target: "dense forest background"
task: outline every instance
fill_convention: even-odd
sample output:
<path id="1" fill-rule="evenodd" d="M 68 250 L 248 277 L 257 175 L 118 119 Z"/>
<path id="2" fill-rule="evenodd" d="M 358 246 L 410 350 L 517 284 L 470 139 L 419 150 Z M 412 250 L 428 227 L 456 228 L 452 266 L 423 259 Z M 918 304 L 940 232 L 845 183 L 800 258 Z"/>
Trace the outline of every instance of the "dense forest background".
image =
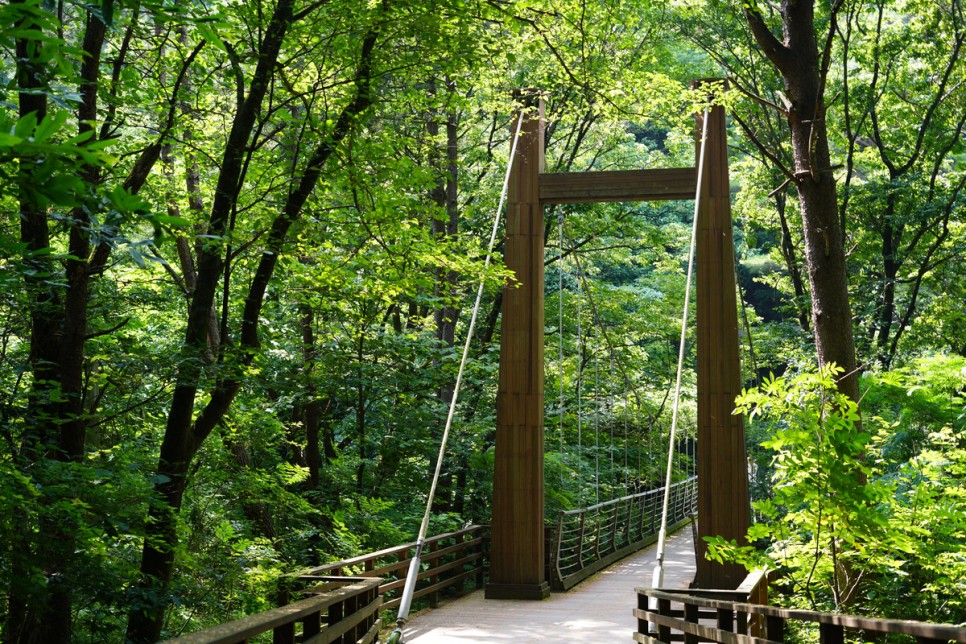
<path id="1" fill-rule="evenodd" d="M 233 2 L 9 0 L 0 6 L 0 571 L 3 641 L 152 641 L 267 608 L 280 574 L 413 539 L 420 519 L 476 285 L 485 281 L 485 297 L 431 531 L 488 522 L 503 269 L 482 263 L 508 157 L 514 88 L 538 88 L 547 98 L 547 171 L 685 166 L 694 164 L 694 113 L 705 98 L 687 90 L 695 78 L 728 77 L 732 182 L 746 397 L 757 550 L 719 542 L 711 552 L 782 569 L 787 605 L 966 623 L 966 279 L 966 141 L 966 20 L 960 0 L 842 0 L 790 3 L 599 0 L 261 0 Z M 682 204 L 562 206 L 547 210 L 547 514 L 658 484 L 667 440 L 692 209 Z M 686 372 L 685 419 L 694 417 L 693 376 Z"/>

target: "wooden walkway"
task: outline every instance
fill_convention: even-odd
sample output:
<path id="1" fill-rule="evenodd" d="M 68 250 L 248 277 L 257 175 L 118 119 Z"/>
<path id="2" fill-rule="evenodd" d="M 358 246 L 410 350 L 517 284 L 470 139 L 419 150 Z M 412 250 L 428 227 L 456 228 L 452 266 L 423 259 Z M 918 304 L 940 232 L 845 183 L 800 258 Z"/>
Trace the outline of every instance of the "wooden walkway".
<path id="1" fill-rule="evenodd" d="M 650 586 L 656 557 L 656 546 L 651 546 L 583 582 L 567 593 L 554 594 L 545 601 L 505 600 L 485 600 L 481 590 L 432 610 L 426 610 L 412 617 L 405 630 L 406 641 L 416 644 L 442 644 L 551 642 L 581 644 L 611 644 L 615 642 L 632 642 L 637 622 L 631 614 L 637 603 L 636 586 Z M 694 552 L 690 525 L 668 538 L 666 553 L 664 588 L 686 588 L 695 575 Z"/>

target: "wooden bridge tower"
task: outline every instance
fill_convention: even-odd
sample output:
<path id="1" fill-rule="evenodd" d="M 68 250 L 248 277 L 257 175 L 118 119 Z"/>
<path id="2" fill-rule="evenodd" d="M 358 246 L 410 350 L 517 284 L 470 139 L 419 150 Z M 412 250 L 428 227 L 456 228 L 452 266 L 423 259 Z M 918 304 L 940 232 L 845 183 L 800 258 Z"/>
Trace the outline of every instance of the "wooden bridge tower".
<path id="1" fill-rule="evenodd" d="M 488 598 L 542 599 L 550 593 L 544 567 L 544 204 L 694 199 L 697 186 L 697 168 L 681 168 L 575 173 L 544 173 L 544 104 L 534 94 L 526 98 L 526 112 L 514 158 L 507 203 L 505 264 L 517 277 L 504 289 L 496 438 L 490 579 L 485 591 Z M 742 542 L 748 526 L 748 488 L 742 417 L 731 415 L 740 382 L 734 264 L 724 109 L 716 106 L 710 110 L 698 226 L 697 267 L 699 536 L 696 584 L 703 588 L 735 588 L 745 576 L 742 566 L 724 566 L 705 561 L 703 536 L 719 535 Z"/>

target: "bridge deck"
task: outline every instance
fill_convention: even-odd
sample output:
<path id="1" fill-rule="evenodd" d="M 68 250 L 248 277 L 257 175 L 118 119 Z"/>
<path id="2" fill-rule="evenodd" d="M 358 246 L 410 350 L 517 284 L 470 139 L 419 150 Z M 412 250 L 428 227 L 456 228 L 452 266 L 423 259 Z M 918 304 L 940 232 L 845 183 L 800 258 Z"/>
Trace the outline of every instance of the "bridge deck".
<path id="1" fill-rule="evenodd" d="M 557 642 L 588 644 L 622 642 L 630 642 L 637 625 L 631 611 L 636 607 L 636 586 L 650 586 L 656 554 L 656 546 L 651 546 L 588 579 L 567 593 L 554 594 L 545 601 L 505 600 L 485 600 L 481 590 L 432 610 L 428 610 L 413 616 L 406 630 L 406 641 L 418 644 L 439 644 Z M 695 572 L 694 552 L 690 526 L 668 538 L 665 560 L 664 588 L 684 588 L 693 579 Z"/>

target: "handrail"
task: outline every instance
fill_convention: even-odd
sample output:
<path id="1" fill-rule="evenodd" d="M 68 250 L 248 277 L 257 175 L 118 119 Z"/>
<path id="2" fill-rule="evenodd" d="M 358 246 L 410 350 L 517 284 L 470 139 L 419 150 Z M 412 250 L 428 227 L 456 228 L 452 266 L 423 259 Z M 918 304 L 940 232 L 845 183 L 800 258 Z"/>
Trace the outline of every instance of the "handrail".
<path id="1" fill-rule="evenodd" d="M 431 607 L 436 607 L 440 592 L 446 589 L 455 589 L 455 595 L 464 593 L 467 580 L 473 580 L 475 589 L 484 585 L 484 552 L 489 526 L 475 525 L 459 530 L 426 538 L 422 558 L 423 567 L 418 574 L 419 585 L 413 597 L 427 597 Z M 399 606 L 401 589 L 405 586 L 405 582 L 416 546 L 416 541 L 312 568 L 292 577 L 290 581 L 290 587 L 297 589 L 331 575 L 377 577 L 381 578 L 380 592 L 384 597 L 383 610 L 391 610 Z M 285 601 L 284 592 L 281 601 Z"/>
<path id="2" fill-rule="evenodd" d="M 594 573 L 656 540 L 664 488 L 662 487 L 577 509 L 558 512 L 551 552 L 551 584 L 554 590 L 567 590 Z M 678 527 L 688 520 L 695 512 L 697 492 L 697 478 L 692 477 L 672 485 L 668 520 L 669 530 Z"/>
<path id="3" fill-rule="evenodd" d="M 320 644 L 332 642 L 376 643 L 382 623 L 378 616 L 382 601 L 379 591 L 380 578 L 341 578 L 329 577 L 327 583 L 341 587 L 321 592 L 300 601 L 170 640 L 166 644 L 234 644 L 247 641 L 271 630 L 275 644 L 291 644 L 310 641 Z M 296 633 L 296 624 L 302 624 L 301 632 Z"/>
<path id="4" fill-rule="evenodd" d="M 739 591 L 671 591 L 666 589 L 638 588 L 638 608 L 633 611 L 638 620 L 638 631 L 634 635 L 634 640 L 648 644 L 669 644 L 674 641 L 697 642 L 698 639 L 726 644 L 776 644 L 784 641 L 787 622 L 818 624 L 820 644 L 842 644 L 845 640 L 845 629 L 860 630 L 866 633 L 903 634 L 915 637 L 920 644 L 937 644 L 941 642 L 953 642 L 966 643 L 966 628 L 951 625 L 902 620 L 862 617 L 806 610 L 786 609 L 754 603 L 735 601 L 721 596 Z M 759 632 L 749 632 L 749 627 L 757 621 L 761 624 Z M 648 632 L 647 622 L 657 624 L 658 632 Z M 649 609 L 649 597 L 657 600 L 657 610 Z M 681 604 L 683 609 L 671 610 L 672 602 Z M 714 620 L 714 627 L 708 624 L 709 618 Z"/>

